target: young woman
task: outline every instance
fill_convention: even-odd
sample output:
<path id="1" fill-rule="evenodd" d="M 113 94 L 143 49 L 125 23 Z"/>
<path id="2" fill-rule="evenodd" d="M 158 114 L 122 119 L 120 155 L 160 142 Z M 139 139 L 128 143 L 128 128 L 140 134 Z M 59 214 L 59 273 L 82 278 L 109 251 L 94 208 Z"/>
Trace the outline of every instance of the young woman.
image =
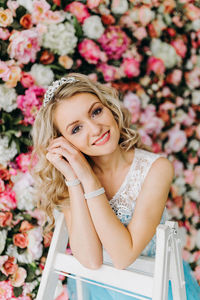
<path id="1" fill-rule="evenodd" d="M 135 261 L 139 255 L 155 256 L 156 234 L 156 227 L 167 219 L 167 214 L 165 206 L 174 173 L 172 165 L 168 159 L 152 152 L 141 141 L 138 133 L 130 128 L 131 118 L 127 110 L 121 106 L 116 89 L 91 81 L 85 74 L 71 73 L 66 78 L 62 78 L 49 87 L 45 95 L 44 104 L 37 115 L 32 132 L 34 147 L 33 155 L 37 154 L 38 161 L 33 174 L 38 193 L 39 207 L 45 211 L 50 221 L 49 229 L 54 222 L 53 217 L 54 207 L 62 210 L 65 217 L 70 239 L 70 246 L 73 254 L 86 268 L 97 269 L 103 264 L 103 252 L 106 250 L 116 268 L 123 269 L 127 267 Z M 108 300 L 117 299 L 128 300 L 133 298 L 123 294 L 90 284 L 84 282 L 85 300 Z M 187 300 L 197 300 L 200 294 L 200 289 L 192 274 L 188 263 L 183 261 L 186 280 Z M 74 279 L 68 278 L 68 287 L 71 300 L 76 298 L 75 283 Z M 168 299 L 172 299 L 170 286 Z"/>

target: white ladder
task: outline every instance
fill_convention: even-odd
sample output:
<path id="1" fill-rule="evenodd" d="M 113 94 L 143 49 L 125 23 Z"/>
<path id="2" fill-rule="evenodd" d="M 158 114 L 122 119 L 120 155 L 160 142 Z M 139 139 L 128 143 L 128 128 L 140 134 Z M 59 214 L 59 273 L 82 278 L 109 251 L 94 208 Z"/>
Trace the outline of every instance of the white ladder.
<path id="1" fill-rule="evenodd" d="M 186 300 L 186 295 L 181 248 L 181 241 L 178 229 L 178 223 L 173 221 L 166 221 L 165 224 L 159 224 L 156 231 L 156 253 L 155 258 L 149 257 L 141 256 L 131 265 L 127 268 L 123 270 L 116 269 L 113 265 L 108 255 L 104 251 L 104 263 L 99 269 L 93 270 L 87 268 L 81 265 L 75 257 L 66 253 L 66 248 L 68 240 L 68 235 L 65 221 L 63 213 L 59 213 L 50 247 L 37 296 L 36 300 L 54 300 L 54 296 L 59 274 L 75 278 L 77 290 L 77 300 L 83 300 L 82 285 L 82 281 L 93 280 L 97 281 L 99 285 L 103 284 L 110 285 L 113 290 L 118 288 L 123 289 L 125 294 L 135 293 L 134 298 L 139 299 L 147 299 L 143 297 L 149 297 L 153 300 L 168 300 L 168 289 L 169 281 L 171 279 L 173 299 L 178 300 Z"/>

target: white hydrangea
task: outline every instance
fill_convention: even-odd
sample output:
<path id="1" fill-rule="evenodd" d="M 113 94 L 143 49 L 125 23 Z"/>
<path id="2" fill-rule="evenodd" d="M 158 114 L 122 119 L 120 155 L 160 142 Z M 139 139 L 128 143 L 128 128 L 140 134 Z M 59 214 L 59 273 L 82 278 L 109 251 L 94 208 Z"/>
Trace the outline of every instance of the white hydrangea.
<path id="1" fill-rule="evenodd" d="M 51 84 L 54 79 L 54 74 L 50 67 L 42 65 L 43 64 L 33 64 L 33 66 L 31 68 L 30 73 L 34 79 L 36 84 L 39 86 L 42 86 L 46 88 Z"/>
<path id="2" fill-rule="evenodd" d="M 7 230 L 4 229 L 0 231 L 0 256 L 3 251 L 5 247 L 7 235 Z"/>
<path id="3" fill-rule="evenodd" d="M 16 1 L 19 5 L 24 6 L 27 10 L 28 12 L 32 13 L 33 11 L 33 0 L 16 0 Z"/>
<path id="4" fill-rule="evenodd" d="M 183 176 L 180 176 L 176 178 L 173 185 L 175 185 L 176 189 L 177 187 L 178 193 L 179 195 L 183 195 L 186 191 L 185 180 Z"/>
<path id="5" fill-rule="evenodd" d="M 85 35 L 86 36 L 91 39 L 96 39 L 100 38 L 103 33 L 105 29 L 102 24 L 101 19 L 99 16 L 95 15 L 93 16 L 91 16 L 85 19 L 83 26 L 83 31 Z"/>
<path id="6" fill-rule="evenodd" d="M 46 48 L 50 48 L 50 50 L 59 55 L 63 55 L 72 54 L 77 44 L 78 39 L 75 35 L 75 30 L 73 26 L 68 22 L 64 22 L 66 23 L 55 24 L 51 24 L 47 26 L 47 31 L 43 36 L 43 46 Z"/>
<path id="7" fill-rule="evenodd" d="M 20 172 L 17 175 L 13 176 L 12 175 L 12 180 L 14 183 L 13 190 L 14 190 L 16 194 L 17 204 L 17 208 L 21 210 L 32 210 L 36 205 L 36 200 L 34 196 L 34 190 L 35 192 L 34 186 L 34 182 L 32 177 L 29 172 L 24 173 Z"/>
<path id="8" fill-rule="evenodd" d="M 14 158 L 17 153 L 17 149 L 16 144 L 13 140 L 10 146 L 9 148 L 8 145 L 9 140 L 7 136 L 3 136 L 5 137 L 0 137 L 0 164 L 4 165 L 2 166 L 7 166 L 7 163 Z"/>
<path id="9" fill-rule="evenodd" d="M 115 14 L 124 14 L 128 9 L 128 1 L 126 0 L 112 0 L 111 9 L 111 11 Z"/>
<path id="10" fill-rule="evenodd" d="M 12 244 L 8 246 L 6 253 L 6 254 L 10 256 L 14 256 L 20 263 L 31 263 L 36 260 L 40 259 L 40 258 L 42 255 L 43 250 L 42 239 L 42 228 L 38 226 L 28 231 L 28 245 L 26 250 L 21 254 L 18 253 L 17 248 L 17 247 Z"/>
<path id="11" fill-rule="evenodd" d="M 17 99 L 17 94 L 14 88 L 9 88 L 4 84 L 0 84 L 0 109 L 3 108 L 6 112 L 10 112 L 17 108 L 16 97 Z"/>
<path id="12" fill-rule="evenodd" d="M 199 105 L 200 103 L 200 90 L 194 90 L 192 93 L 192 103 L 195 105 Z"/>
<path id="13" fill-rule="evenodd" d="M 171 68 L 175 66 L 178 61 L 178 58 L 175 50 L 174 47 L 173 47 L 167 43 L 163 42 L 159 39 L 154 38 L 151 42 L 150 48 L 152 52 L 153 56 L 162 59 L 166 68 Z"/>

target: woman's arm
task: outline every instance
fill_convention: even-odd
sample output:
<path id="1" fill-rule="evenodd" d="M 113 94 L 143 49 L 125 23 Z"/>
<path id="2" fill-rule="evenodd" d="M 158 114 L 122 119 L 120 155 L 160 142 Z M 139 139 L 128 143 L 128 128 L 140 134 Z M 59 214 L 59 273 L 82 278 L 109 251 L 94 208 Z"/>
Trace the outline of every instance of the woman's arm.
<path id="1" fill-rule="evenodd" d="M 153 237 L 156 232 L 156 228 L 160 222 L 166 203 L 170 187 L 174 174 L 172 164 L 165 158 L 160 158 L 155 161 L 150 169 L 142 187 L 142 189 L 137 200 L 133 216 L 127 228 L 120 222 L 111 208 L 105 194 L 98 196 L 98 197 L 87 200 L 87 202 L 94 225 L 101 241 L 111 258 L 115 267 L 120 269 L 124 269 L 134 262 Z M 99 181 L 91 178 L 91 181 L 87 180 L 83 183 L 84 189 L 86 193 L 99 188 Z"/>
<path id="2" fill-rule="evenodd" d="M 103 260 L 102 249 L 102 245 L 100 240 L 95 229 L 88 207 L 83 195 L 83 191 L 80 184 L 76 186 L 70 187 L 69 186 L 70 205 L 62 208 L 62 212 L 64 213 L 69 235 L 70 247 L 74 256 L 78 259 L 81 264 L 91 269 L 95 269 L 99 268 L 102 264 Z"/>

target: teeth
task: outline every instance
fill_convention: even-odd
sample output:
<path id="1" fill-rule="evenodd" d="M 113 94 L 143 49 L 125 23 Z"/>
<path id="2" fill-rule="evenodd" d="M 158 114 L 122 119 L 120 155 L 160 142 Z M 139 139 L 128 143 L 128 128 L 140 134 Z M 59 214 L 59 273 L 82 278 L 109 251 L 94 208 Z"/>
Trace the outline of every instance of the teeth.
<path id="1" fill-rule="evenodd" d="M 101 138 L 98 142 L 94 143 L 97 144 L 105 140 L 105 139 L 108 135 L 108 133 L 106 133 L 102 139 Z"/>

